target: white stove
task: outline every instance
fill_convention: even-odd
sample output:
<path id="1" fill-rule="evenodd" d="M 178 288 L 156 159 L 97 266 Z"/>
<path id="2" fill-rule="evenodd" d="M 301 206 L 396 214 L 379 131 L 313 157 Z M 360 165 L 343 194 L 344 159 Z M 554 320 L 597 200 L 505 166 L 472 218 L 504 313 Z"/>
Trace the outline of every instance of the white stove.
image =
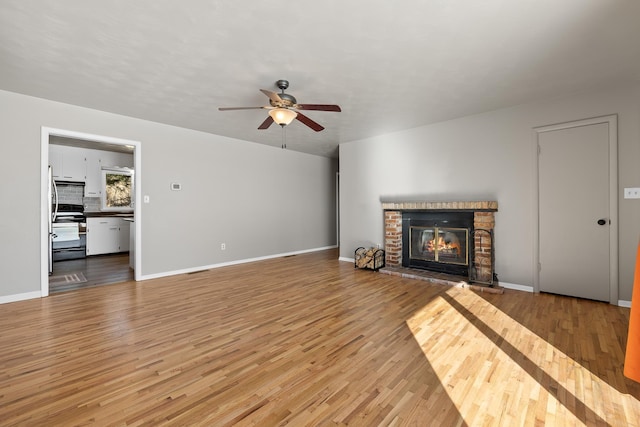
<path id="1" fill-rule="evenodd" d="M 86 257 L 86 218 L 84 214 L 82 205 L 60 204 L 51 224 L 52 260 L 57 261 L 82 258 Z"/>

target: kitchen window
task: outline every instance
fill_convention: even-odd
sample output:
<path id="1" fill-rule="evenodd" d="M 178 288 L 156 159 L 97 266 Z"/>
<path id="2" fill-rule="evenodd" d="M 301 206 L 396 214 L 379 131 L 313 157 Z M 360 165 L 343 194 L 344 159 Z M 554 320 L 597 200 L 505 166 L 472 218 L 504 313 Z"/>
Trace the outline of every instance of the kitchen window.
<path id="1" fill-rule="evenodd" d="M 102 177 L 101 181 L 103 190 L 101 196 L 101 211 L 133 211 L 134 207 L 134 173 L 133 169 L 125 168 L 119 168 L 111 167 L 102 169 Z"/>

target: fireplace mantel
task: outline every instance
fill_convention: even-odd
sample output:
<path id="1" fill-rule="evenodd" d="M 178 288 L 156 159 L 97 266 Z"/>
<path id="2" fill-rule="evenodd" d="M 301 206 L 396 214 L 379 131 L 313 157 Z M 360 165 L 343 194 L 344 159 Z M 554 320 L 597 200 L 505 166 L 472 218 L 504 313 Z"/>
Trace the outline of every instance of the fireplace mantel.
<path id="1" fill-rule="evenodd" d="M 490 233 L 490 239 L 483 239 L 477 236 L 471 242 L 474 246 L 469 249 L 473 252 L 474 266 L 480 282 L 490 283 L 493 279 L 493 232 L 495 224 L 495 213 L 498 209 L 498 201 L 414 201 L 405 201 L 383 202 L 382 207 L 384 212 L 385 230 L 385 242 L 386 264 L 390 266 L 402 266 L 402 255 L 403 251 L 402 234 L 403 225 L 402 220 L 403 212 L 473 212 L 473 229 L 486 231 Z"/>
<path id="2" fill-rule="evenodd" d="M 382 205 L 383 210 L 408 211 L 406 210 L 417 211 L 445 210 L 460 211 L 475 211 L 494 212 L 498 210 L 498 201 L 433 201 L 404 201 L 402 202 L 383 202 Z"/>

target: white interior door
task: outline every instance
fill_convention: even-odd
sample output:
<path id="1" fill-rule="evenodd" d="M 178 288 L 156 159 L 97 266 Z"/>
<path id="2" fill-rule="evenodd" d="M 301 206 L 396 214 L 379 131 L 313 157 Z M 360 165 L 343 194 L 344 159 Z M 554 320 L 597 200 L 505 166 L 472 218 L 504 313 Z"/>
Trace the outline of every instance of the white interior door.
<path id="1" fill-rule="evenodd" d="M 546 131 L 538 134 L 539 234 L 539 290 L 548 292 L 603 301 L 610 301 L 611 291 L 611 220 L 615 220 L 610 209 L 610 122 L 602 122 Z"/>

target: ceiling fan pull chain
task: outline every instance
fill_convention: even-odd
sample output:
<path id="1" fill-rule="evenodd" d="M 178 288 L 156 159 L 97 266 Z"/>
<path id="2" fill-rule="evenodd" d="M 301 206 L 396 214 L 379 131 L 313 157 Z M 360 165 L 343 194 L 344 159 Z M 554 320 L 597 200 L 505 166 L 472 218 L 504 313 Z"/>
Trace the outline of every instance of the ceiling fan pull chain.
<path id="1" fill-rule="evenodd" d="M 282 143 L 281 147 L 282 149 L 286 149 L 286 133 L 285 135 L 286 130 L 286 126 L 282 126 Z"/>

